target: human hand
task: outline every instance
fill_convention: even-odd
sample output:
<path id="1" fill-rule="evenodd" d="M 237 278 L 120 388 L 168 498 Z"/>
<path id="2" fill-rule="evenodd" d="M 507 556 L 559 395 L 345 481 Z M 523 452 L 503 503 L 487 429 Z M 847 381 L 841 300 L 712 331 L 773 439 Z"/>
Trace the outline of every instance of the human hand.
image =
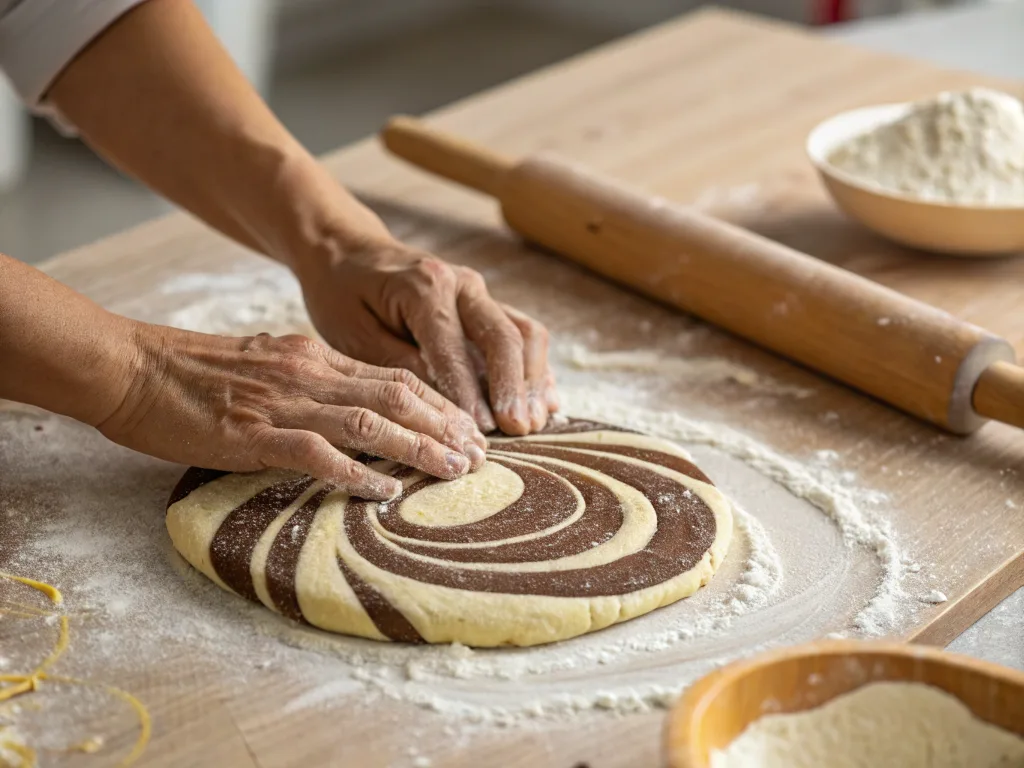
<path id="1" fill-rule="evenodd" d="M 295 470 L 333 483 L 352 494 L 375 501 L 396 497 L 402 488 L 400 481 L 372 470 L 352 458 L 357 452 L 394 460 L 444 479 L 454 479 L 483 464 L 486 441 L 469 416 L 406 370 L 389 369 L 358 362 L 302 336 L 225 338 L 134 322 L 131 333 L 133 350 L 127 393 L 112 414 L 96 425 L 105 436 L 122 445 L 168 460 L 216 469 L 246 472 L 271 467 Z"/>
<path id="2" fill-rule="evenodd" d="M 296 272 L 303 287 L 307 306 L 316 328 L 332 346 L 350 356 L 383 366 L 404 368 L 435 384 L 441 393 L 472 415 L 485 433 L 499 426 L 507 434 L 520 435 L 541 429 L 558 406 L 554 378 L 548 364 L 548 332 L 539 322 L 491 297 L 480 274 L 468 268 L 451 265 L 429 254 L 389 238 L 378 238 L 297 266 Z"/>

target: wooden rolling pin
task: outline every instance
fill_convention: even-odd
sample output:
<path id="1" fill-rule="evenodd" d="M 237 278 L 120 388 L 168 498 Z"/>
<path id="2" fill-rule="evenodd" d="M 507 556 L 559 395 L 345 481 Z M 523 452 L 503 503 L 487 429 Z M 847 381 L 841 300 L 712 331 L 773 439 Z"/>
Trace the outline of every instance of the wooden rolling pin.
<path id="1" fill-rule="evenodd" d="M 507 224 L 521 235 L 634 290 L 690 313 L 953 432 L 966 435 L 982 425 L 986 417 L 1024 428 L 1024 369 L 1016 365 L 1014 350 L 1007 341 L 938 309 L 835 266 L 683 206 L 668 205 L 556 157 L 543 155 L 516 161 L 432 129 L 413 118 L 392 118 L 381 135 L 388 150 L 420 167 L 497 198 Z"/>

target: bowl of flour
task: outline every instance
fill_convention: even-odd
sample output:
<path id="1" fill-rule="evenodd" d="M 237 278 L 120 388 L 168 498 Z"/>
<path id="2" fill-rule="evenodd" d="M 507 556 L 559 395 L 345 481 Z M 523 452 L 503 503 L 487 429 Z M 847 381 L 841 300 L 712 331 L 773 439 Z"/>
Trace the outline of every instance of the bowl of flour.
<path id="1" fill-rule="evenodd" d="M 672 768 L 878 768 L 886 765 L 907 768 L 1021 768 L 1024 764 L 1024 673 L 924 646 L 855 641 L 825 641 L 766 653 L 732 664 L 705 677 L 694 684 L 672 710 L 665 733 L 666 762 Z"/>
<path id="2" fill-rule="evenodd" d="M 963 255 L 997 255 L 1024 251 L 1024 104 L 1012 95 L 983 87 L 964 91 L 945 92 L 923 101 L 867 107 L 841 113 L 819 124 L 808 137 L 807 153 L 840 209 L 875 232 L 902 244 L 930 251 Z"/>

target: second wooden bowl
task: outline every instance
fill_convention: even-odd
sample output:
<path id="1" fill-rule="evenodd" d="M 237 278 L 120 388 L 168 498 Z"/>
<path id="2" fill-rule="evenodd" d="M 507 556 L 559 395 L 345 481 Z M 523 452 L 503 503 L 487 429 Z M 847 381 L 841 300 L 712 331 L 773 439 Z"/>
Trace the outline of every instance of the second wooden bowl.
<path id="1" fill-rule="evenodd" d="M 913 682 L 929 684 L 958 698 L 980 719 L 1024 737 L 1024 674 L 1001 666 L 923 646 L 849 641 L 823 641 L 767 653 L 734 663 L 697 681 L 671 711 L 665 734 L 665 752 L 670 768 L 708 768 L 712 751 L 724 749 L 752 723 L 767 714 L 788 713 L 814 709 L 836 697 L 873 682 Z"/>

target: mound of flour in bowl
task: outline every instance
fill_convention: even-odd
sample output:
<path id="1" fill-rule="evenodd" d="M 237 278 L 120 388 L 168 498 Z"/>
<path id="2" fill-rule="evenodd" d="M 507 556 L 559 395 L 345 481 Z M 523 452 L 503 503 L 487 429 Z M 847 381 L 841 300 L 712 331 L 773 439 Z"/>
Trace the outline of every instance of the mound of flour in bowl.
<path id="1" fill-rule="evenodd" d="M 873 768 L 877 766 L 901 766 L 905 768 L 999 768 L 1024 765 L 1024 739 L 977 719 L 960 700 L 937 688 L 917 683 L 875 683 L 838 697 L 816 709 L 792 714 L 769 715 L 755 722 L 725 750 L 711 754 L 711 768 L 816 768 L 821 765 L 836 768 Z"/>
<path id="2" fill-rule="evenodd" d="M 932 99 L 916 103 L 899 120 L 879 126 L 841 145 L 830 154 L 829 161 L 834 167 L 862 181 L 886 190 L 937 202 L 1015 205 L 1024 203 L 1024 105 L 1011 95 L 977 87 L 968 91 L 942 93 Z"/>

